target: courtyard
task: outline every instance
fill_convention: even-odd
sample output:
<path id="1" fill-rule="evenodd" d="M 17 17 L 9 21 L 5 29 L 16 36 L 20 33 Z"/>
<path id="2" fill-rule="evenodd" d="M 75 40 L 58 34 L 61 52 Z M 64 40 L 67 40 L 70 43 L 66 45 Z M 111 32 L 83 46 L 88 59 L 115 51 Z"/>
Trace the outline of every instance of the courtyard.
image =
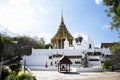
<path id="1" fill-rule="evenodd" d="M 31 71 L 34 75 L 35 77 L 36 75 L 36 79 L 39 80 L 120 80 L 120 72 L 85 72 L 73 73 L 75 72 L 71 73 L 60 73 L 56 71 Z"/>

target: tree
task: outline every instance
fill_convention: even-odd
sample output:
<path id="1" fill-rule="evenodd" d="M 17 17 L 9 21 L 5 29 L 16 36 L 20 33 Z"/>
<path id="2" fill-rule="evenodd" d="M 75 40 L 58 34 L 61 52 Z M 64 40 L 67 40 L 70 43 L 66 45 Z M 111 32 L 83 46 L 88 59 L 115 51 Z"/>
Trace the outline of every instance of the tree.
<path id="1" fill-rule="evenodd" d="M 0 58 L 2 57 L 2 53 L 4 48 L 4 43 L 2 35 L 0 35 Z M 0 60 L 1 60 L 2 59 L 0 59 Z"/>
<path id="2" fill-rule="evenodd" d="M 45 44 L 44 38 L 40 38 L 40 42 L 42 45 L 46 45 Z"/>
<path id="3" fill-rule="evenodd" d="M 49 49 L 50 46 L 52 49 L 52 45 L 50 44 L 45 44 L 44 47 L 45 45 L 45 49 Z"/>
<path id="4" fill-rule="evenodd" d="M 4 43 L 4 47 L 2 55 L 2 57 L 5 59 L 3 60 L 7 59 L 17 56 L 16 51 L 16 45 L 13 41 L 12 43 L 13 40 L 14 39 L 8 36 L 4 36 L 3 34 Z"/>
<path id="5" fill-rule="evenodd" d="M 33 40 L 33 39 L 28 36 L 20 36 L 15 38 L 18 42 L 17 43 L 16 50 L 17 54 L 24 55 L 30 55 L 31 53 L 31 48 L 36 46 L 36 44 Z"/>
<path id="6" fill-rule="evenodd" d="M 103 0 L 104 7 L 105 6 L 107 6 L 107 9 L 105 11 L 108 17 L 112 17 L 112 21 L 110 22 L 111 28 L 110 26 L 111 30 L 116 29 L 119 33 L 120 27 L 120 0 Z"/>
<path id="7" fill-rule="evenodd" d="M 110 49 L 113 54 L 113 56 L 111 58 L 112 61 L 114 62 L 112 66 L 114 70 L 120 70 L 120 43 L 116 43 L 118 44 L 113 45 Z"/>
<path id="8" fill-rule="evenodd" d="M 112 31 L 114 29 L 118 31 L 120 35 L 120 0 L 103 0 L 104 5 L 108 7 L 107 8 L 105 11 L 107 15 L 107 16 L 112 18 L 112 21 L 110 23 L 111 27 L 110 27 Z M 120 69 L 120 67 L 116 67 L 119 66 L 120 66 L 120 43 L 117 44 L 111 47 L 111 52 L 113 53 L 113 57 L 110 59 L 115 62 L 113 64 L 112 67 L 115 69 Z"/>
<path id="9" fill-rule="evenodd" d="M 120 43 L 118 43 L 116 44 L 111 47 L 110 48 L 110 49 L 113 54 L 120 55 Z"/>
<path id="10" fill-rule="evenodd" d="M 5 59 L 3 60 L 8 59 L 9 59 L 16 56 L 30 55 L 31 53 L 32 48 L 43 48 L 41 49 L 46 48 L 48 48 L 48 45 L 43 44 L 45 43 L 44 39 L 42 39 L 42 38 L 38 41 L 33 40 L 31 37 L 27 36 L 18 36 L 13 38 L 9 36 L 1 35 L 0 36 L 0 59 L 1 57 Z M 3 41 L 4 39 L 4 43 Z"/>
<path id="11" fill-rule="evenodd" d="M 7 59 L 11 58 L 16 56 L 16 49 L 15 46 L 17 45 L 11 42 L 5 42 L 4 47 L 4 48 L 2 56 L 4 59 L 4 60 Z"/>

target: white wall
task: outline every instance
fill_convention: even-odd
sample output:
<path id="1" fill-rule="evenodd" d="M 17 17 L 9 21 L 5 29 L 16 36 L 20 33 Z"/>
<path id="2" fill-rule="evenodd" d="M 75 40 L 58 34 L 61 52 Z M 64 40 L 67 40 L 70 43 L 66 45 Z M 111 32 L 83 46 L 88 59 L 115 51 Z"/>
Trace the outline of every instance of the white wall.
<path id="1" fill-rule="evenodd" d="M 101 66 L 101 61 L 89 61 L 89 65 L 92 66 Z"/>
<path id="2" fill-rule="evenodd" d="M 85 52 L 91 50 L 89 49 L 90 50 L 80 49 L 32 49 L 32 53 L 31 56 L 25 56 L 24 55 L 23 60 L 26 60 L 26 65 L 45 65 L 47 61 L 48 66 L 49 65 L 50 65 L 52 61 L 54 64 L 54 58 L 53 60 L 49 59 L 49 56 L 53 54 L 58 54 L 56 53 L 69 56 L 74 55 L 74 56 L 77 55 L 75 56 L 80 55 L 84 56 L 83 52 L 87 53 Z M 88 62 L 91 64 L 96 65 L 100 65 L 100 61 L 97 61 L 93 62 Z"/>

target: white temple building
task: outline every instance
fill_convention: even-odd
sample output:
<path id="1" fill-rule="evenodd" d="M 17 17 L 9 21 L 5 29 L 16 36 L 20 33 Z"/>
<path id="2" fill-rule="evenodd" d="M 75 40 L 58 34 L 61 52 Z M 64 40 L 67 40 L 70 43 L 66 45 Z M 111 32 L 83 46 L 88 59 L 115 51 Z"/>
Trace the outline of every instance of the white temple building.
<path id="1" fill-rule="evenodd" d="M 29 66 L 45 66 L 47 62 L 48 67 L 49 66 L 52 66 L 57 67 L 57 63 L 62 56 L 67 56 L 72 62 L 72 66 L 81 67 L 82 60 L 85 56 L 86 55 L 88 63 L 88 67 L 98 66 L 102 66 L 101 65 L 103 61 L 105 56 L 107 55 L 111 55 L 109 48 L 95 48 L 94 44 L 92 40 L 89 36 L 85 34 L 79 33 L 73 36 L 69 33 L 67 29 L 65 24 L 64 23 L 63 15 L 62 14 L 61 21 L 61 22 L 58 30 L 55 36 L 51 39 L 51 43 L 53 46 L 52 48 L 46 49 L 34 49 L 33 47 L 32 52 L 33 53 L 29 56 L 25 56 L 24 55 L 23 60 L 26 60 L 26 65 Z"/>

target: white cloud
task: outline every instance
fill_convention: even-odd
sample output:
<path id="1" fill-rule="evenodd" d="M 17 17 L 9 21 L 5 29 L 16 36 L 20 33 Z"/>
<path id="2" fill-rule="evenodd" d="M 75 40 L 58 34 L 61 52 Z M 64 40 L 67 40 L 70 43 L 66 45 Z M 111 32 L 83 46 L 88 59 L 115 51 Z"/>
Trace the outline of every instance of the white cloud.
<path id="1" fill-rule="evenodd" d="M 103 0 L 95 0 L 95 2 L 97 5 L 101 4 Z"/>
<path id="2" fill-rule="evenodd" d="M 40 20 L 44 20 L 37 17 L 40 15 L 43 16 L 47 14 L 47 10 L 43 7 L 40 5 L 33 6 L 37 3 L 36 0 L 5 0 L 7 1 L 2 1 L 0 4 L 0 24 L 2 25 L 13 32 L 23 34 L 29 34 L 30 32 L 31 31 L 41 24 Z M 39 14 L 38 12 L 39 10 Z"/>
<path id="3" fill-rule="evenodd" d="M 103 30 L 106 29 L 110 29 L 111 25 L 105 24 L 102 28 Z"/>
<path id="4" fill-rule="evenodd" d="M 52 37 L 54 37 L 52 35 L 46 32 L 41 32 L 43 33 L 39 33 L 37 37 L 40 38 L 44 38 L 45 42 L 45 44 L 50 43 L 52 42 L 50 42 Z"/>

